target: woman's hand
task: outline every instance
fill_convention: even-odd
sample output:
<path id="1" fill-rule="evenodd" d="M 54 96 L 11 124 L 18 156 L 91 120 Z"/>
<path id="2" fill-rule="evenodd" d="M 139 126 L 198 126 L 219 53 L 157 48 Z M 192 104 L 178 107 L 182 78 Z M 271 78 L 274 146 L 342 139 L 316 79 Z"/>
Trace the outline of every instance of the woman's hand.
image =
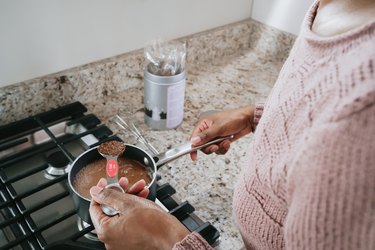
<path id="1" fill-rule="evenodd" d="M 208 146 L 202 149 L 203 152 L 207 154 L 213 153 L 224 154 L 230 149 L 230 143 L 249 133 L 253 130 L 253 118 L 255 107 L 253 106 L 244 107 L 236 109 L 213 113 L 203 117 L 201 117 L 193 131 L 191 137 L 192 146 L 197 146 L 205 143 L 217 137 L 221 137 L 225 136 L 234 135 L 234 138 L 230 140 L 225 140 L 219 143 Z M 197 160 L 197 152 L 193 152 L 190 154 L 192 160 Z"/>
<path id="2" fill-rule="evenodd" d="M 133 185 L 125 194 L 118 191 L 104 188 L 106 185 L 106 179 L 101 179 L 98 184 L 90 189 L 92 200 L 90 206 L 90 215 L 99 238 L 105 245 L 106 249 L 172 249 L 173 245 L 183 239 L 189 232 L 177 219 L 163 210 L 155 203 L 141 197 L 147 197 L 149 191 L 146 187 L 146 183 L 142 180 Z M 101 209 L 100 204 L 108 205 L 118 211 L 118 215 L 111 217 L 104 214 Z M 128 183 L 127 178 L 121 178 L 119 182 L 123 189 L 127 191 Z"/>

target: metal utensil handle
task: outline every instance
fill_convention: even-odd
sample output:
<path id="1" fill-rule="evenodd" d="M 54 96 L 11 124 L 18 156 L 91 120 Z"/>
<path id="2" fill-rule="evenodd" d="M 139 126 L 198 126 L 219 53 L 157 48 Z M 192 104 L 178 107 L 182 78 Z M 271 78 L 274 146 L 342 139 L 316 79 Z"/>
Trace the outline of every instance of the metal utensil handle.
<path id="1" fill-rule="evenodd" d="M 104 213 L 109 216 L 113 216 L 119 213 L 118 212 L 118 211 L 111 207 L 104 204 L 100 204 L 101 208 Z M 123 193 L 125 193 L 125 192 L 118 182 L 114 183 L 108 183 L 106 187 L 106 188 L 113 189 L 114 189 Z"/>
<path id="2" fill-rule="evenodd" d="M 107 183 L 106 188 L 116 189 L 117 190 L 124 193 L 125 192 L 118 182 L 118 175 L 119 167 L 118 162 L 117 160 L 118 156 L 112 156 L 103 154 L 99 152 L 102 156 L 106 158 L 106 175 Z M 101 208 L 104 213 L 109 216 L 113 216 L 117 214 L 118 212 L 114 209 L 104 204 L 101 204 Z"/>
<path id="3" fill-rule="evenodd" d="M 223 137 L 212 140 L 204 144 L 194 147 L 192 146 L 191 142 L 188 142 L 180 145 L 174 148 L 168 150 L 153 157 L 155 158 L 156 164 L 158 168 L 163 165 L 180 157 L 184 155 L 201 149 L 207 146 L 214 144 L 216 144 L 224 140 L 231 139 L 233 139 L 234 135 L 230 135 L 232 136 Z"/>

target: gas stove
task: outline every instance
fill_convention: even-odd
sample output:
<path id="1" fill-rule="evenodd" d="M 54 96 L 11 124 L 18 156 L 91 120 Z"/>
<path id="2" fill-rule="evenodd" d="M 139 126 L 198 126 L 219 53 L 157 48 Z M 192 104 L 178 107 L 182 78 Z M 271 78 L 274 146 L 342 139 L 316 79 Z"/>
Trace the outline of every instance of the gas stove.
<path id="1" fill-rule="evenodd" d="M 0 127 L 0 250 L 5 249 L 104 249 L 104 245 L 98 240 L 93 226 L 83 221 L 77 216 L 72 199 L 69 192 L 67 177 L 71 164 L 82 152 L 98 145 L 105 140 L 114 139 L 121 140 L 104 124 L 93 114 L 86 114 L 87 110 L 81 103 L 76 102 L 53 110 L 46 112 Z M 177 192 L 172 186 L 159 178 L 157 184 L 157 203 L 176 218 L 191 231 L 199 232 L 212 246 L 219 244 L 220 233 L 210 222 L 205 222 L 195 215 L 193 206 L 187 201 L 181 202 L 173 195 Z"/>

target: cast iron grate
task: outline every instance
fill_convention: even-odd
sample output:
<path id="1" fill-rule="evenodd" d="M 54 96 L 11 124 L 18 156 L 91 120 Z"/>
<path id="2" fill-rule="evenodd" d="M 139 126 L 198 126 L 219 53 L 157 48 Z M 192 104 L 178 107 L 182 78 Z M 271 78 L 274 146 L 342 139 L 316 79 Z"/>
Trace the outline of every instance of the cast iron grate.
<path id="1" fill-rule="evenodd" d="M 76 102 L 53 110 L 46 112 L 0 127 L 0 236 L 0 240 L 5 239 L 5 244 L 0 244 L 0 250 L 13 248 L 24 249 L 93 249 L 104 248 L 101 242 L 79 241 L 95 228 L 91 225 L 77 232 L 70 235 L 67 231 L 67 236 L 62 240 L 54 242 L 47 242 L 43 236 L 43 232 L 62 223 L 77 214 L 74 209 L 68 210 L 58 216 L 47 220 L 42 225 L 35 223 L 32 214 L 69 196 L 68 188 L 31 206 L 24 204 L 24 200 L 58 183 L 66 184 L 68 178 L 66 173 L 53 179 L 35 185 L 19 193 L 14 186 L 18 182 L 45 170 L 49 166 L 45 161 L 31 166 L 25 165 L 22 172 L 15 175 L 10 175 L 6 172 L 16 164 L 27 162 L 35 155 L 53 150 L 62 152 L 71 164 L 76 157 L 66 148 L 69 143 L 92 134 L 99 141 L 89 146 L 94 147 L 106 140 L 113 139 L 120 139 L 93 114 L 84 114 L 88 111 L 81 103 Z M 194 207 L 186 201 L 181 203 L 171 196 L 177 191 L 167 183 L 166 183 L 157 187 L 157 197 L 162 204 L 191 231 L 199 232 L 210 244 L 217 244 L 219 237 L 219 231 L 208 222 L 204 222 L 194 214 Z M 5 155 L 1 153 L 32 140 L 29 135 L 38 131 L 44 131 L 50 139 L 46 142 L 41 143 L 12 154 Z M 67 137 L 58 137 L 49 129 L 54 125 L 64 121 L 68 127 L 80 123 L 86 130 Z"/>

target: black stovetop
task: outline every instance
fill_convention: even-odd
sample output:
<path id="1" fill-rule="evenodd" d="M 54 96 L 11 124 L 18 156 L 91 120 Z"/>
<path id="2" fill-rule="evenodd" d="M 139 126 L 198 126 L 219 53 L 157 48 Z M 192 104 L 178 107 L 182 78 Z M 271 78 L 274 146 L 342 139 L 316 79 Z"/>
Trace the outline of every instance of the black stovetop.
<path id="1" fill-rule="evenodd" d="M 77 216 L 69 191 L 67 177 L 70 165 L 78 155 L 108 139 L 120 139 L 104 124 L 94 114 L 86 114 L 87 110 L 81 103 L 76 102 L 53 110 L 46 112 L 0 127 L 0 249 L 104 249 L 104 245 L 96 239 L 93 226 L 85 223 Z M 177 192 L 172 186 L 159 179 L 157 183 L 157 198 L 164 207 L 191 231 L 199 232 L 211 245 L 217 245 L 219 241 L 219 232 L 211 223 L 203 221 L 194 214 L 194 207 L 187 201 L 181 202 L 172 195 Z"/>

